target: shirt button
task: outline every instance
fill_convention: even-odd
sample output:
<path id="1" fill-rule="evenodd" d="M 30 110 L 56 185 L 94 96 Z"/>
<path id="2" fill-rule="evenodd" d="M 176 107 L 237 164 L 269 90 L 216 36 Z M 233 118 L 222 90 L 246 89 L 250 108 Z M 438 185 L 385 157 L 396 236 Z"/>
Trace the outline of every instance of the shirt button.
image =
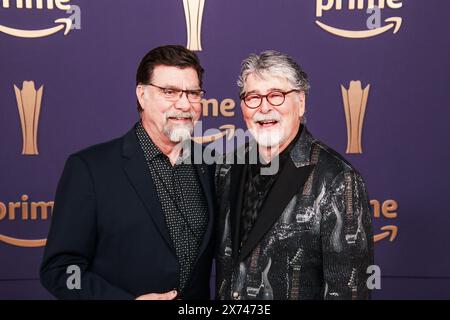
<path id="1" fill-rule="evenodd" d="M 233 297 L 234 299 L 238 299 L 239 297 L 239 293 L 237 292 L 233 292 Z"/>

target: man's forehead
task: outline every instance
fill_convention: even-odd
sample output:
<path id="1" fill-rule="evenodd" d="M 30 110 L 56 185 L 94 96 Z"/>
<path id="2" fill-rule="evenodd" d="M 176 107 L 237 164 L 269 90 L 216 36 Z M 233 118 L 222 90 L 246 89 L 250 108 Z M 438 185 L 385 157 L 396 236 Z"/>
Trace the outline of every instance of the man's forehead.
<path id="1" fill-rule="evenodd" d="M 152 81 L 157 81 L 164 82 L 164 84 L 177 86 L 176 85 L 186 84 L 192 86 L 198 86 L 199 81 L 197 73 L 195 69 L 191 67 L 182 68 L 174 66 L 158 65 L 153 68 Z"/>
<path id="2" fill-rule="evenodd" d="M 260 74 L 250 73 L 247 77 L 245 81 L 245 86 L 246 92 L 255 92 L 276 89 L 287 89 L 289 85 L 289 81 L 284 77 L 276 75 L 266 73 Z"/>

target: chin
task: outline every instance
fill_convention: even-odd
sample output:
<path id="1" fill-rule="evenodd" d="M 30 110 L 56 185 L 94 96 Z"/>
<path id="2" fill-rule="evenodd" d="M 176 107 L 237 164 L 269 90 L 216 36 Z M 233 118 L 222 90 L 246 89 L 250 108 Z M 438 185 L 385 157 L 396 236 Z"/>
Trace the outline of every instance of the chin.
<path id="1" fill-rule="evenodd" d="M 191 139 L 193 128 L 190 126 L 183 126 L 179 127 L 173 127 L 168 130 L 166 130 L 166 134 L 170 141 L 176 143 Z"/>
<path id="2" fill-rule="evenodd" d="M 280 130 L 261 130 L 256 134 L 255 139 L 259 145 L 263 147 L 270 148 L 276 147 L 280 145 L 283 139 L 283 135 L 278 131 Z"/>

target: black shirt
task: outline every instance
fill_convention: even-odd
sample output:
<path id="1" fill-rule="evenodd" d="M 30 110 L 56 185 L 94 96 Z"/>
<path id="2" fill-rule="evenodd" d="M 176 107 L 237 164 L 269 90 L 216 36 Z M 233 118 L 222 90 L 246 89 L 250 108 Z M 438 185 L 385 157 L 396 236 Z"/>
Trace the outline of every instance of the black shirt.
<path id="1" fill-rule="evenodd" d="M 180 266 L 179 290 L 183 290 L 189 280 L 193 265 L 198 254 L 208 222 L 207 203 L 199 181 L 195 167 L 191 164 L 185 164 L 183 163 L 172 166 L 168 157 L 162 153 L 160 149 L 156 146 L 150 138 L 140 122 L 136 124 L 136 133 L 140 144 L 145 156 L 152 179 L 156 187 L 157 192 L 168 229 Z"/>
<path id="2" fill-rule="evenodd" d="M 245 242 L 249 234 L 257 219 L 258 215 L 271 188 L 282 170 L 284 165 L 288 159 L 292 148 L 300 136 L 302 128 L 301 125 L 296 136 L 290 143 L 287 148 L 280 153 L 277 157 L 279 157 L 279 167 L 275 174 L 265 175 L 261 174 L 261 170 L 265 167 L 270 167 L 270 163 L 265 164 L 261 163 L 258 154 L 258 164 L 246 164 L 246 172 L 245 191 L 241 215 L 240 232 L 240 243 L 241 247 Z"/>

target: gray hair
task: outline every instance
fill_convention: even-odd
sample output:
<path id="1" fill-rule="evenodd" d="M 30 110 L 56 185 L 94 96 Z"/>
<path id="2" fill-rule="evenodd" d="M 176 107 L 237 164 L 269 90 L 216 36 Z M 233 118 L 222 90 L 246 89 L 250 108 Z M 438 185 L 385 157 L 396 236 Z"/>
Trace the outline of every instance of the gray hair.
<path id="1" fill-rule="evenodd" d="M 245 82 L 249 74 L 254 74 L 259 77 L 264 78 L 265 73 L 272 76 L 276 76 L 287 79 L 294 87 L 296 89 L 304 91 L 306 96 L 308 94 L 310 87 L 307 74 L 303 70 L 295 61 L 293 58 L 288 55 L 272 50 L 262 52 L 258 55 L 256 54 L 252 54 L 242 62 L 240 74 L 237 83 L 241 95 L 244 91 Z"/>

